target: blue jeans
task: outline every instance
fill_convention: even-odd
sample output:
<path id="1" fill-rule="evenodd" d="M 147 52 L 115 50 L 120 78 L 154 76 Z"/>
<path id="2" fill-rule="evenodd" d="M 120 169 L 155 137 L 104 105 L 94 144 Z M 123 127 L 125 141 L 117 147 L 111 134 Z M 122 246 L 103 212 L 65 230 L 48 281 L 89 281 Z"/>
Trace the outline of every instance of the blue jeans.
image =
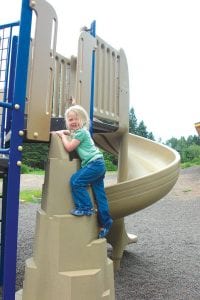
<path id="1" fill-rule="evenodd" d="M 93 208 L 93 206 L 87 189 L 89 185 L 91 185 L 98 211 L 98 217 L 100 226 L 104 227 L 106 225 L 110 222 L 111 218 L 109 211 L 108 201 L 105 193 L 104 186 L 104 179 L 106 170 L 104 160 L 102 159 L 96 159 L 77 171 L 76 173 L 71 176 L 70 182 L 72 195 L 75 207 L 81 210 L 89 210 Z"/>

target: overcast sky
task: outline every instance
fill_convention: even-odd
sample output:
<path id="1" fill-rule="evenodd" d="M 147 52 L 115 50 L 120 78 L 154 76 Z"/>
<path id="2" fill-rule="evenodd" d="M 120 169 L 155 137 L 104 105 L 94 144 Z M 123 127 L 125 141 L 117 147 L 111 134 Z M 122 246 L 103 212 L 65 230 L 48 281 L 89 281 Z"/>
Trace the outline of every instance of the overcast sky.
<path id="1" fill-rule="evenodd" d="M 143 120 L 148 131 L 152 131 L 157 140 L 162 137 L 162 142 L 172 137 L 180 138 L 182 136 L 197 135 L 194 124 L 200 121 L 200 17 L 200 0 L 125 0 L 121 1 L 111 0 L 103 0 L 99 1 L 87 0 L 83 1 L 77 0 L 70 1 L 56 0 L 47 1 L 54 7 L 58 17 L 58 36 L 57 51 L 67 57 L 77 54 L 77 44 L 81 26 L 85 25 L 89 27 L 92 21 L 96 19 L 96 33 L 116 49 L 123 48 L 127 57 L 129 69 L 130 103 L 130 107 L 134 108 L 138 121 Z M 20 13 L 21 0 L 7 0 L 2 2 L 0 13 L 0 24 L 18 20 Z"/>

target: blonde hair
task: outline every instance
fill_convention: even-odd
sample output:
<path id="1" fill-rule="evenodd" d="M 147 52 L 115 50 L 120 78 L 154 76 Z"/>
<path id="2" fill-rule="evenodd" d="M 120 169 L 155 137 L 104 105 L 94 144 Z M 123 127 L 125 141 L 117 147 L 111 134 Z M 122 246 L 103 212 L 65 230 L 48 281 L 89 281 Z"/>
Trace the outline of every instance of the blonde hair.
<path id="1" fill-rule="evenodd" d="M 65 118 L 66 126 L 68 127 L 67 121 L 68 115 L 70 112 L 74 112 L 78 117 L 82 126 L 83 127 L 87 127 L 85 128 L 89 129 L 90 121 L 87 111 L 81 106 L 79 105 L 73 105 L 69 107 L 65 112 Z"/>

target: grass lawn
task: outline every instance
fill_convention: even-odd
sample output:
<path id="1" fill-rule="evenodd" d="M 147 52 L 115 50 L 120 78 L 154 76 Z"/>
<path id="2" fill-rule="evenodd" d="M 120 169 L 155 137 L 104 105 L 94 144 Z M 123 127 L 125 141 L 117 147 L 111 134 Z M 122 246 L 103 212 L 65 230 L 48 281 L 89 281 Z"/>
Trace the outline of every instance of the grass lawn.
<path id="1" fill-rule="evenodd" d="M 24 202 L 35 203 L 39 203 L 41 202 L 42 192 L 41 190 L 32 190 L 26 189 L 28 190 L 22 190 L 20 193 L 20 201 Z"/>

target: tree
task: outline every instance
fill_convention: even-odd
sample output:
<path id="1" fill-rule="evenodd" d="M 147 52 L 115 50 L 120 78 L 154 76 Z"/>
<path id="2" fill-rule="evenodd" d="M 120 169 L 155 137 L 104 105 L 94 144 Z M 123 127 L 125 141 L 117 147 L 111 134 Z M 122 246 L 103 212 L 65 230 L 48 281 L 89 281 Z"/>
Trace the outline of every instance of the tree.
<path id="1" fill-rule="evenodd" d="M 194 145 L 191 145 L 188 147 L 184 149 L 184 162 L 186 162 L 191 161 L 197 159 L 195 160 L 199 160 L 200 158 L 200 146 L 198 145 L 192 144 Z"/>
<path id="2" fill-rule="evenodd" d="M 155 140 L 154 136 L 152 132 L 149 132 L 147 138 L 151 140 L 155 141 Z"/>
<path id="3" fill-rule="evenodd" d="M 141 121 L 138 126 L 137 131 L 137 135 L 147 138 L 148 135 L 147 128 L 144 123 L 144 121 Z"/>
<path id="4" fill-rule="evenodd" d="M 166 142 L 167 145 L 176 150 L 180 154 L 181 158 L 181 162 L 183 163 L 200 159 L 200 140 L 198 136 L 191 136 L 191 134 L 188 138 L 182 137 L 179 139 L 173 137 L 167 141 Z"/>
<path id="5" fill-rule="evenodd" d="M 138 123 L 137 118 L 136 118 L 134 109 L 133 106 L 130 110 L 129 115 L 129 132 L 152 140 L 155 140 L 152 132 L 148 132 L 147 129 L 146 124 L 145 126 L 144 121 L 141 121 L 138 126 Z"/>
<path id="6" fill-rule="evenodd" d="M 199 145 L 200 147 L 200 140 L 199 136 L 195 135 L 194 136 L 190 135 L 189 137 L 188 135 L 187 141 L 188 145 L 193 145 L 191 144 Z"/>
<path id="7" fill-rule="evenodd" d="M 24 143 L 23 148 L 23 161 L 22 159 L 23 164 L 24 164 L 30 167 L 35 168 L 44 169 L 45 165 L 45 163 L 47 160 L 48 153 L 49 149 L 49 147 L 48 143 L 44 143 L 40 142 L 42 143 Z"/>
<path id="8" fill-rule="evenodd" d="M 172 137 L 172 138 L 166 141 L 166 145 L 176 150 L 177 150 L 178 139 L 174 137 Z"/>
<path id="9" fill-rule="evenodd" d="M 137 130 L 137 119 L 135 115 L 135 113 L 133 107 L 130 109 L 129 116 L 129 132 L 132 133 L 136 134 Z"/>

